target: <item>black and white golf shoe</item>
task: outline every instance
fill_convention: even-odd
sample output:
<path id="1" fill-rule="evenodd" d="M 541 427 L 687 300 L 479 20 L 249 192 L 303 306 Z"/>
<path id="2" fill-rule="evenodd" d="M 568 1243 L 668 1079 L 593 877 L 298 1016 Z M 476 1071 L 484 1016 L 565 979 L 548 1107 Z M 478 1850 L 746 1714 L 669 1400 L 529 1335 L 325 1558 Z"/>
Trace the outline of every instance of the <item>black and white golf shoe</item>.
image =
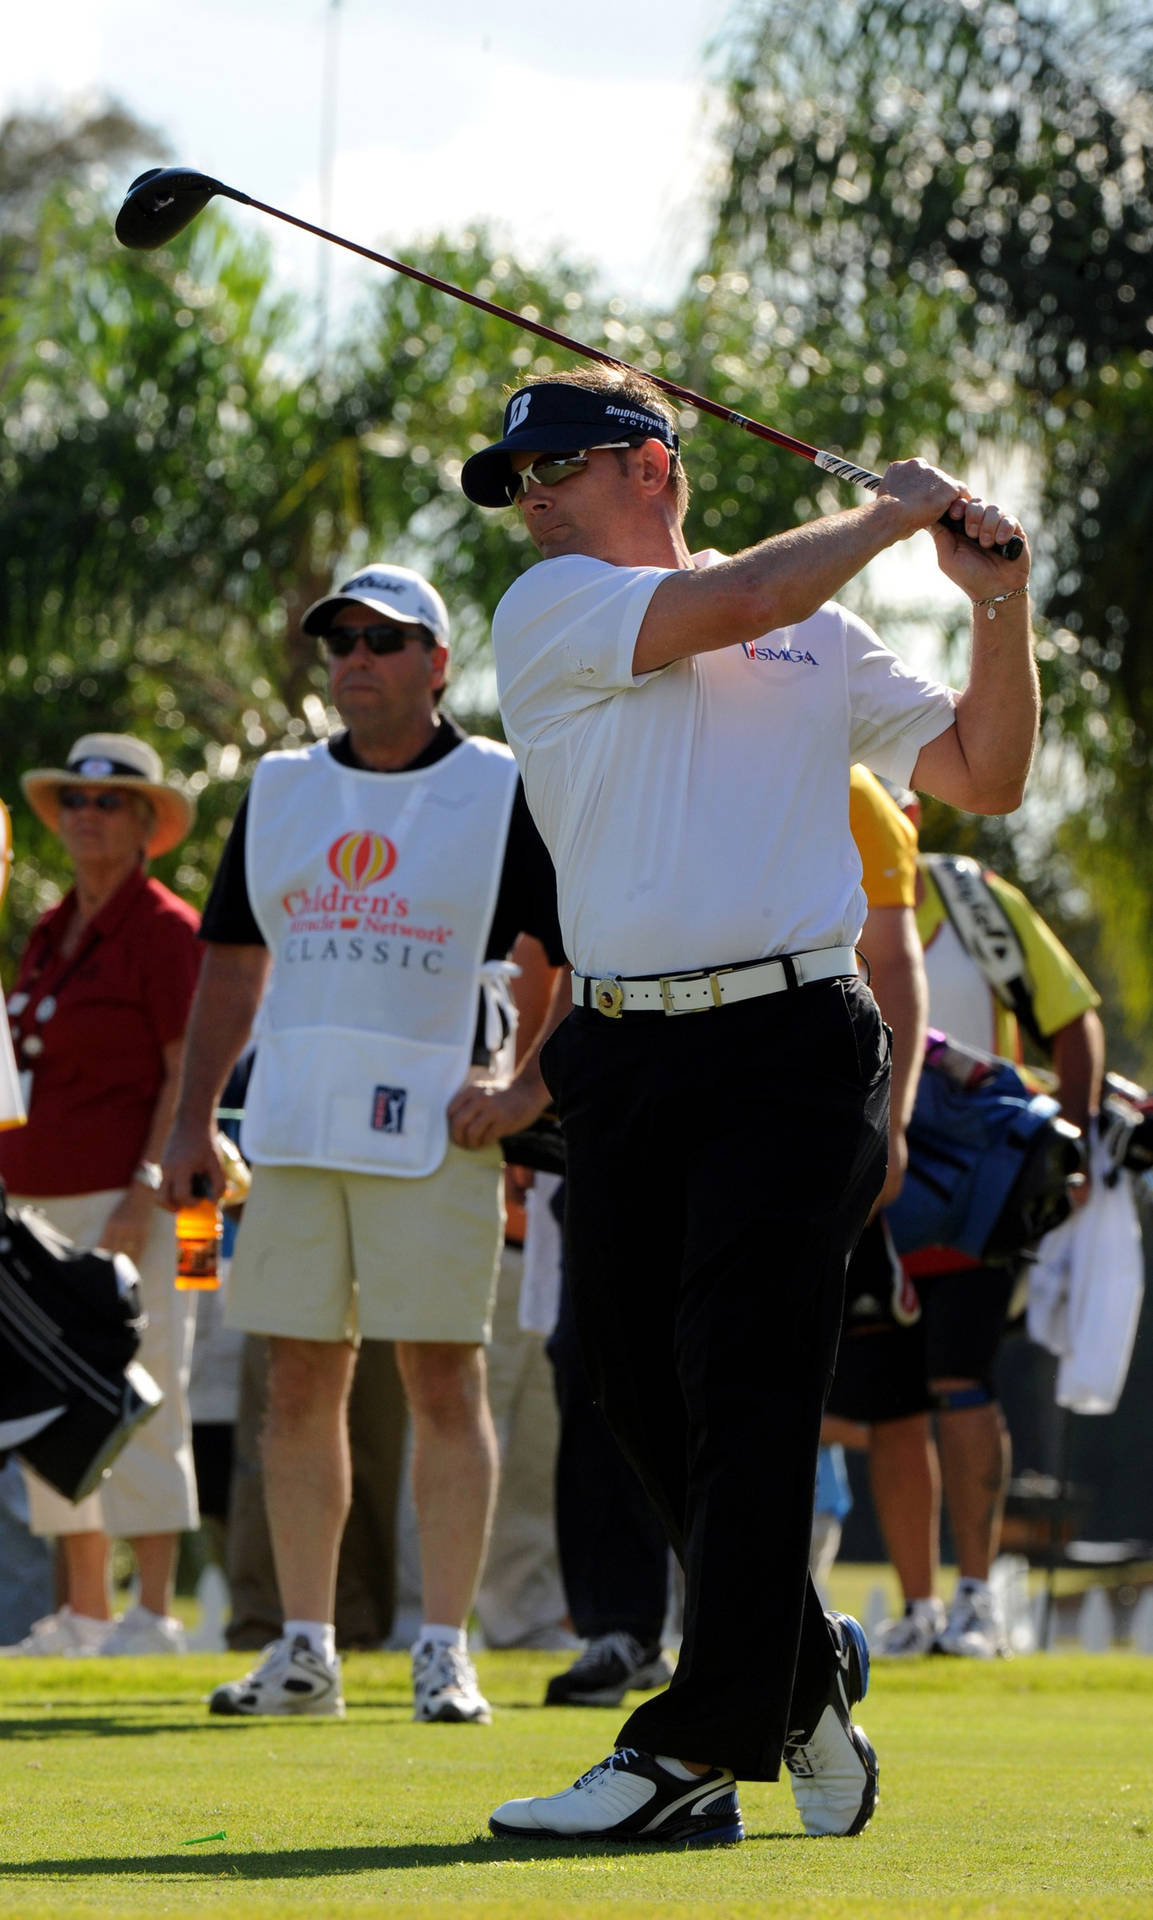
<path id="1" fill-rule="evenodd" d="M 837 1657 L 830 1694 L 813 1727 L 793 1729 L 786 1739 L 784 1756 L 796 1804 L 807 1836 L 851 1836 L 861 1832 L 873 1815 L 878 1797 L 879 1768 L 876 1755 L 863 1730 L 852 1723 L 851 1710 L 866 1694 L 869 1680 L 869 1653 L 863 1628 L 851 1616 L 827 1610 L 826 1616 Z"/>
<path id="2" fill-rule="evenodd" d="M 282 1637 L 265 1648 L 263 1662 L 240 1680 L 218 1686 L 209 1697 L 210 1714 L 240 1717 L 271 1716 L 344 1718 L 345 1712 L 339 1657 L 330 1664 L 312 1648 L 306 1636 L 298 1633 L 292 1640 Z"/>
<path id="3" fill-rule="evenodd" d="M 627 1691 L 657 1689 L 672 1679 L 672 1669 L 658 1643 L 646 1647 L 628 1632 L 617 1631 L 592 1639 L 567 1671 L 552 1677 L 547 1684 L 545 1705 L 619 1706 Z"/>
<path id="4" fill-rule="evenodd" d="M 579 1840 L 606 1840 L 687 1848 L 733 1844 L 745 1838 L 733 1773 L 718 1767 L 690 1782 L 673 1775 L 655 1756 L 629 1748 L 620 1748 L 579 1778 L 571 1788 L 550 1796 L 507 1801 L 496 1809 L 489 1821 L 491 1832 L 501 1838 L 549 1837 Z"/>
<path id="5" fill-rule="evenodd" d="M 480 1691 L 475 1669 L 466 1649 L 430 1641 L 416 1643 L 412 1650 L 414 1702 L 413 1720 L 420 1722 L 491 1724 L 492 1715 L 489 1703 Z"/>

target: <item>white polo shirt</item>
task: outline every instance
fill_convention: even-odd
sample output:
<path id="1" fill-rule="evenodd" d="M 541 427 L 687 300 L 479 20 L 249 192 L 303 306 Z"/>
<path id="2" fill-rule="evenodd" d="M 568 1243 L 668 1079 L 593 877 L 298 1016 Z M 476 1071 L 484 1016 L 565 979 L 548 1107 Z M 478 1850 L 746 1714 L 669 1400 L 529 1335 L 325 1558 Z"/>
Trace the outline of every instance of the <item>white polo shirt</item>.
<path id="1" fill-rule="evenodd" d="M 636 676 L 632 667 L 636 639 L 651 597 L 669 570 L 620 567 L 584 556 L 567 556 L 534 565 L 504 596 L 494 617 L 493 632 L 501 711 L 530 806 L 557 869 L 560 917 L 567 953 L 578 973 L 638 976 L 696 969 L 856 942 L 867 910 L 848 821 L 849 767 L 856 759 L 900 784 L 908 784 L 920 748 L 949 728 L 956 696 L 948 688 L 913 675 L 860 620 L 833 602 L 800 624 Z M 720 554 L 695 555 L 696 565 L 715 564 Z"/>

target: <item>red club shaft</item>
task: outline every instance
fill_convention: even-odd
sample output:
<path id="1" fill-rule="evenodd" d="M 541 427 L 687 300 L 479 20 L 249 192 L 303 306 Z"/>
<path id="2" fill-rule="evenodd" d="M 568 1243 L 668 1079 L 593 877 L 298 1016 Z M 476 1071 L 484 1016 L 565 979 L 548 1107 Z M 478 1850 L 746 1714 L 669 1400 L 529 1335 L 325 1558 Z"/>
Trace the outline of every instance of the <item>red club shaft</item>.
<path id="1" fill-rule="evenodd" d="M 567 335 L 525 315 L 492 302 L 419 269 L 368 248 L 303 219 L 245 196 L 247 204 L 375 263 L 379 264 L 508 322 L 572 353 L 617 369 L 638 373 L 670 396 L 810 460 L 816 459 L 819 449 L 743 415 L 659 375 L 636 368 L 628 362 Z"/>

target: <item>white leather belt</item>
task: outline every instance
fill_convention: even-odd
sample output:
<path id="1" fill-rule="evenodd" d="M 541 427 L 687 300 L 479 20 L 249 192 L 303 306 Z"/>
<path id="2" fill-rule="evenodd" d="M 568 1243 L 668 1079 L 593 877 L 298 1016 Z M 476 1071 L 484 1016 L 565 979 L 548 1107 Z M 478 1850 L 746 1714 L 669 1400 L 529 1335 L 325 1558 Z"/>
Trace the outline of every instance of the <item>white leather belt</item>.
<path id="1" fill-rule="evenodd" d="M 858 974 L 855 948 L 842 946 L 801 953 L 755 963 L 675 975 L 644 978 L 573 975 L 573 996 L 576 1007 L 591 1008 L 612 1019 L 632 1011 L 662 1012 L 668 1015 L 706 1010 L 776 993 L 834 977 Z"/>

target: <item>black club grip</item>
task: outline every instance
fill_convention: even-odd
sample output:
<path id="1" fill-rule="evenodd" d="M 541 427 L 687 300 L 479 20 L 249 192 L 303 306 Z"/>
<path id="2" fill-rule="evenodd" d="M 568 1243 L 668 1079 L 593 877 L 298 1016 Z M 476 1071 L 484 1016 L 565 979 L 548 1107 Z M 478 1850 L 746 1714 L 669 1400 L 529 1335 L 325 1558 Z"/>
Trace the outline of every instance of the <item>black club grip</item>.
<path id="1" fill-rule="evenodd" d="M 1022 552 L 1024 543 L 1020 536 L 1012 536 L 1007 542 L 980 549 L 984 552 L 1005 558 L 1011 561 L 1017 559 Z M 965 538 L 975 545 L 980 544 L 966 533 L 962 524 L 952 519 L 947 511 L 941 518 L 939 523 Z"/>

